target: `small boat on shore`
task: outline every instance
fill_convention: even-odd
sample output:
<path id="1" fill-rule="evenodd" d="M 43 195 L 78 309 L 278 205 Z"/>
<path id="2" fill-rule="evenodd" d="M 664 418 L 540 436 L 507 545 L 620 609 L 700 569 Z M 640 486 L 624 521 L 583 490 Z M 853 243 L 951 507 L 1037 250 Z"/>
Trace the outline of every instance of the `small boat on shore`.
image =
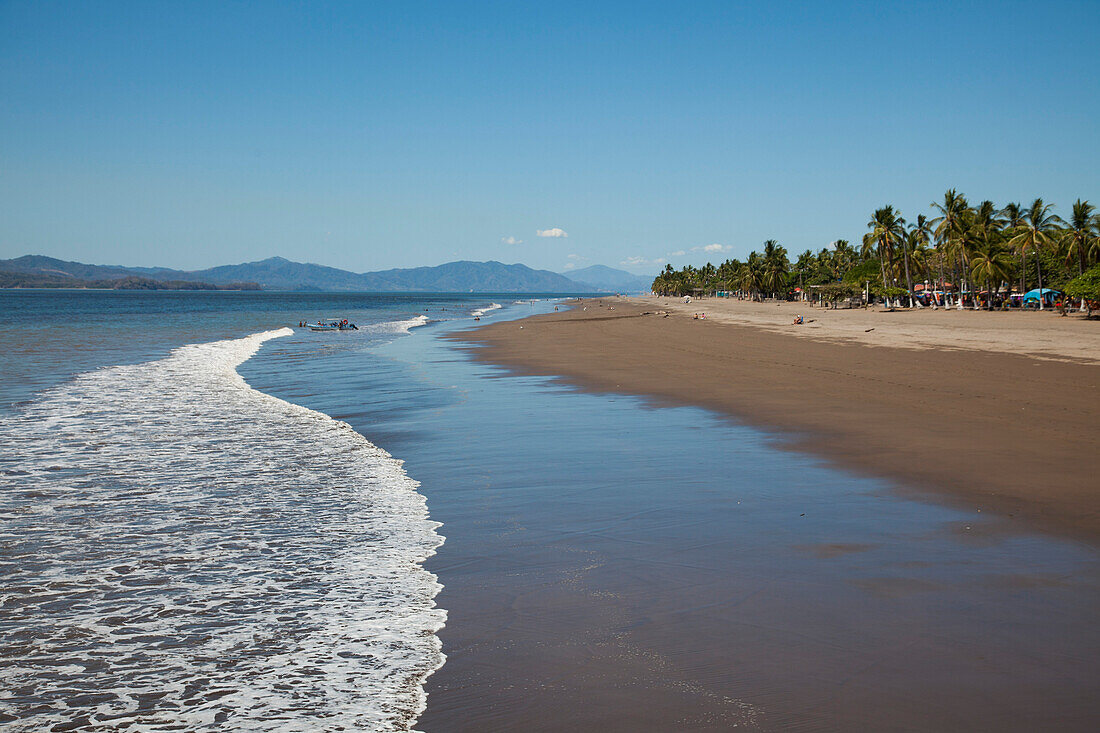
<path id="1" fill-rule="evenodd" d="M 357 326 L 346 319 L 322 319 L 315 323 L 301 322 L 300 327 L 308 328 L 313 331 L 335 331 L 358 330 Z"/>

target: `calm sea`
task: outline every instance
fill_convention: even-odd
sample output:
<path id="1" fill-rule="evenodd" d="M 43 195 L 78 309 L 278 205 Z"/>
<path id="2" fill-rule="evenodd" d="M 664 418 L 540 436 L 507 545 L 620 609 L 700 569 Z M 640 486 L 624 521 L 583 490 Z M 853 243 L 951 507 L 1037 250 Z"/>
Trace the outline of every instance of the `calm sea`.
<path id="1" fill-rule="evenodd" d="M 555 300 L 516 301 L 515 296 L 404 296 L 248 293 L 5 292 L 0 292 L 0 442 L 0 725 L 9 730 L 593 730 L 1090 730 L 1100 710 L 1100 561 L 1094 547 L 1021 532 L 972 508 L 954 509 L 902 498 L 889 483 L 835 470 L 821 460 L 783 450 L 775 437 L 694 408 L 653 406 L 637 397 L 581 393 L 548 378 L 518 377 L 478 363 L 441 336 L 456 330 L 552 310 Z M 316 334 L 295 326 L 318 317 L 348 317 L 360 331 Z"/>

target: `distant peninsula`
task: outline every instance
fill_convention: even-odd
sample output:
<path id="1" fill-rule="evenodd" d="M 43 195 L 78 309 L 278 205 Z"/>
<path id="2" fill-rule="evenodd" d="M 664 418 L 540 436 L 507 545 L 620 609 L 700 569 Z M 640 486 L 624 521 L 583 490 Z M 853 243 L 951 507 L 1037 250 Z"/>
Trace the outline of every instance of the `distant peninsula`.
<path id="1" fill-rule="evenodd" d="M 258 283 L 250 282 L 219 284 L 179 280 L 158 280 L 145 277 L 129 276 L 113 279 L 89 279 L 52 275 L 0 271 L 0 289 L 87 289 L 110 290 L 169 290 L 184 291 L 241 290 L 258 291 L 262 289 Z"/>
<path id="2" fill-rule="evenodd" d="M 0 260 L 0 288 L 84 288 L 166 290 L 256 290 L 321 292 L 482 292 L 588 294 L 614 292 L 633 293 L 646 291 L 653 279 L 602 266 L 594 266 L 567 275 L 546 270 L 537 270 L 522 264 L 506 264 L 494 261 L 482 262 L 458 261 L 436 266 L 358 273 L 311 263 L 298 263 L 278 256 L 259 261 L 192 271 L 158 268 L 93 265 L 36 255 Z"/>

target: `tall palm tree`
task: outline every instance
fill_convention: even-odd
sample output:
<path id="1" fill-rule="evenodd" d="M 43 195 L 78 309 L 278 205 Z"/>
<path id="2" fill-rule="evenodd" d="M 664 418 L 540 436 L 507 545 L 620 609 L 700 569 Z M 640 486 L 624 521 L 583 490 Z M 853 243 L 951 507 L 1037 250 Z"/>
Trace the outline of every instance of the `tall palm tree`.
<path id="1" fill-rule="evenodd" d="M 789 268 L 789 263 L 786 250 L 775 240 L 768 240 L 764 243 L 763 262 L 763 284 L 765 289 L 777 297 L 780 291 L 785 290 L 787 279 L 787 272 Z"/>
<path id="2" fill-rule="evenodd" d="M 973 274 L 974 257 L 981 251 L 984 264 L 983 274 L 989 275 L 993 254 L 999 254 L 1001 219 L 994 203 L 986 199 L 968 216 L 969 224 L 964 239 L 965 260 L 971 265 L 971 274 Z M 979 305 L 979 300 L 975 292 L 975 310 Z M 991 289 L 988 294 L 990 303 L 992 303 L 993 293 Z M 1003 263 L 1002 258 L 995 260 L 998 266 Z M 975 283 L 987 281 L 974 279 Z M 999 286 L 1001 281 L 995 283 Z"/>
<path id="3" fill-rule="evenodd" d="M 923 241 L 918 238 L 911 248 L 909 254 L 913 270 L 913 278 L 919 280 L 934 281 L 935 250 L 927 240 Z"/>
<path id="4" fill-rule="evenodd" d="M 880 270 L 884 289 L 889 287 L 886 271 L 888 262 L 892 267 L 894 250 L 904 240 L 904 228 L 905 222 L 890 204 L 876 210 L 867 225 L 871 230 L 863 239 L 865 251 L 872 247 L 877 249 L 880 262 Z"/>
<path id="5" fill-rule="evenodd" d="M 855 251 L 847 240 L 839 239 L 833 242 L 834 252 L 833 252 L 836 268 L 836 278 L 839 279 L 850 269 L 857 256 Z"/>
<path id="6" fill-rule="evenodd" d="M 1000 214 L 1003 230 L 1007 233 L 1010 238 L 1014 237 L 1025 224 L 1025 211 L 1019 203 L 1013 202 L 1007 204 L 1001 211 Z M 1020 290 L 1021 294 L 1026 293 L 1026 252 L 1021 250 L 1021 261 Z"/>
<path id="7" fill-rule="evenodd" d="M 913 308 L 913 284 L 910 269 L 910 256 L 930 240 L 931 228 L 929 221 L 924 215 L 918 215 L 916 222 L 910 224 L 904 241 L 905 271 L 909 296 L 909 307 Z"/>
<path id="8" fill-rule="evenodd" d="M 1073 205 L 1073 211 L 1067 228 L 1064 232 L 1060 242 L 1068 262 L 1076 259 L 1079 270 L 1079 275 L 1084 273 L 1090 256 L 1096 245 L 1096 220 L 1093 213 L 1096 209 L 1089 202 L 1078 199 Z"/>
<path id="9" fill-rule="evenodd" d="M 763 289 L 763 281 L 764 283 L 763 271 L 764 267 L 762 258 L 757 252 L 752 251 L 747 260 L 742 267 L 738 280 L 739 287 L 744 291 L 749 293 L 752 300 L 756 300 L 758 295 Z"/>
<path id="10" fill-rule="evenodd" d="M 800 300 L 806 300 L 806 295 L 804 281 L 805 276 L 809 274 L 813 271 L 815 264 L 815 258 L 812 252 L 808 249 L 799 255 L 795 264 L 793 270 L 798 275 L 799 281 L 799 286 Z"/>
<path id="11" fill-rule="evenodd" d="M 942 204 L 933 203 L 931 207 L 939 211 L 939 216 L 931 220 L 930 224 L 934 226 L 934 235 L 945 260 L 955 260 L 952 256 L 958 249 L 956 245 L 963 234 L 965 213 L 969 208 L 966 198 L 954 189 L 949 189 L 944 195 Z M 946 305 L 946 283 L 942 283 L 944 287 Z M 961 286 L 959 292 L 960 297 L 959 304 L 961 308 Z"/>
<path id="12" fill-rule="evenodd" d="M 900 241 L 903 254 L 904 270 L 907 285 L 908 303 L 908 308 L 913 308 L 914 304 L 913 293 L 913 283 L 910 266 L 911 253 L 917 249 L 920 244 L 918 236 L 912 229 L 904 233 Z"/>
<path id="13" fill-rule="evenodd" d="M 715 278 L 716 280 L 717 268 L 711 263 L 709 262 L 699 269 L 699 287 L 710 289 L 713 285 Z"/>
<path id="14" fill-rule="evenodd" d="M 1012 262 L 1009 254 L 994 242 L 988 240 L 979 242 L 971 254 L 971 274 L 974 282 L 985 282 L 988 291 L 987 308 L 992 311 L 994 290 L 1010 276 Z"/>
<path id="15" fill-rule="evenodd" d="M 717 269 L 716 278 L 723 284 L 725 291 L 733 290 L 741 264 L 735 259 L 726 259 Z"/>
<path id="16" fill-rule="evenodd" d="M 1009 240 L 1008 245 L 1022 251 L 1033 250 L 1037 253 L 1043 248 L 1049 246 L 1052 240 L 1052 234 L 1058 226 L 1064 224 L 1062 219 L 1049 211 L 1055 206 L 1051 204 L 1045 204 L 1041 198 L 1036 198 L 1025 213 L 1024 224 L 1013 238 Z M 1037 257 L 1038 284 L 1039 292 L 1039 309 L 1043 310 L 1043 301 L 1041 264 Z"/>

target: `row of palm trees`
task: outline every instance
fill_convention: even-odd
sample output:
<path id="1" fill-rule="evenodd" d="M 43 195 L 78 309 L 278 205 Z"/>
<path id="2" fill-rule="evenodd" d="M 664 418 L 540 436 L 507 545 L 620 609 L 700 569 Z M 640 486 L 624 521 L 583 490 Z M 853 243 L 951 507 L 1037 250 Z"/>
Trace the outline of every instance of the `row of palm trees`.
<path id="1" fill-rule="evenodd" d="M 730 258 L 720 265 L 688 266 L 676 271 L 668 264 L 652 285 L 656 294 L 681 295 L 710 290 L 736 291 L 752 297 L 789 297 L 795 287 L 804 292 L 809 285 L 841 291 L 866 288 L 883 299 L 907 297 L 912 308 L 915 280 L 929 282 L 960 306 L 967 298 L 977 307 L 982 287 L 987 294 L 986 305 L 992 307 L 996 292 L 1006 293 L 1016 284 L 1022 294 L 1032 282 L 1042 289 L 1045 283 L 1060 285 L 1100 262 L 1100 216 L 1089 202 L 1077 199 L 1068 222 L 1053 213 L 1054 206 L 1036 198 L 1027 208 L 1015 202 L 999 208 L 987 200 L 973 207 L 962 194 L 951 188 L 932 207 L 932 218 L 921 214 L 908 223 L 891 204 L 874 211 L 858 249 L 843 239 L 816 253 L 806 250 L 792 264 L 785 249 L 775 240 L 765 241 L 762 254 L 753 251 L 745 262 Z"/>

